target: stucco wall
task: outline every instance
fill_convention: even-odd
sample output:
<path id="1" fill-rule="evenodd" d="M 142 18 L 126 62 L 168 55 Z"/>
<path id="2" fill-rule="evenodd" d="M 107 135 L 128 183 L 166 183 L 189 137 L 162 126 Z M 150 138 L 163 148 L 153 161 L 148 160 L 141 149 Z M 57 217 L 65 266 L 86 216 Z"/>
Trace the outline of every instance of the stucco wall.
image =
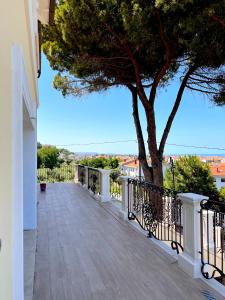
<path id="1" fill-rule="evenodd" d="M 13 64 L 13 58 L 12 51 L 13 45 L 20 45 L 22 50 L 28 81 L 29 90 L 32 100 L 37 103 L 37 87 L 36 77 L 37 65 L 34 59 L 35 55 L 34 43 L 32 43 L 31 35 L 31 31 L 34 31 L 34 27 L 30 28 L 30 18 L 29 14 L 32 10 L 28 3 L 35 6 L 36 1 L 28 0 L 12 0 L 10 1 L 2 1 L 1 8 L 0 45 L 1 43 L 0 58 L 0 140 L 1 145 L 0 158 L 0 238 L 2 242 L 2 248 L 0 254 L 0 299 L 8 300 L 13 299 L 21 299 L 21 294 L 17 297 L 16 293 L 23 280 L 22 273 L 15 274 L 16 269 L 21 267 L 22 261 L 17 261 L 22 254 L 22 249 L 20 244 L 21 238 L 21 230 L 22 214 L 21 209 L 23 197 L 22 192 L 22 124 L 21 99 L 15 97 L 16 92 L 19 95 L 21 91 L 19 85 L 16 91 L 13 85 L 16 81 L 21 82 L 20 73 L 16 73 L 15 67 Z M 17 282 L 14 281 L 16 274 L 18 277 Z M 18 246 L 18 253 L 15 252 Z"/>
<path id="2" fill-rule="evenodd" d="M 5 1 L 2 3 L 1 16 L 0 38 L 2 47 L 0 52 L 1 68 L 0 74 L 1 84 L 4 80 L 10 82 L 5 76 L 7 73 L 11 74 L 11 50 L 12 44 L 18 44 L 22 46 L 25 62 L 29 83 L 31 95 L 34 100 L 37 101 L 37 55 L 35 47 L 35 34 L 37 34 L 37 21 L 34 19 L 36 12 L 37 1 L 33 0 L 13 0 L 11 1 Z M 4 70 L 2 70 L 2 60 L 4 63 Z"/>
<path id="3" fill-rule="evenodd" d="M 218 190 L 219 190 L 224 187 L 225 187 L 225 182 L 222 182 L 221 179 L 223 178 L 224 180 L 224 177 L 215 176 L 214 179 L 216 180 L 215 183 Z"/>

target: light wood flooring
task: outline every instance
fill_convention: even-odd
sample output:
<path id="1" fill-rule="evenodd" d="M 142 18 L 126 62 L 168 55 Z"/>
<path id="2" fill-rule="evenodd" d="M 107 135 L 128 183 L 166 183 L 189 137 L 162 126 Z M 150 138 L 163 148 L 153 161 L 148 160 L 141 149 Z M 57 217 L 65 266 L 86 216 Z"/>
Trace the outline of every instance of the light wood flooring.
<path id="1" fill-rule="evenodd" d="M 49 184 L 45 193 L 39 193 L 38 224 L 38 232 L 33 300 L 167 300 L 189 300 L 206 299 L 202 292 L 210 293 L 218 300 L 225 298 L 219 296 L 200 280 L 192 279 L 178 268 L 176 261 L 172 258 L 165 255 L 163 251 L 141 234 L 133 229 L 127 222 L 119 219 L 107 209 L 107 205 L 101 205 L 79 186 L 72 184 L 55 183 Z"/>

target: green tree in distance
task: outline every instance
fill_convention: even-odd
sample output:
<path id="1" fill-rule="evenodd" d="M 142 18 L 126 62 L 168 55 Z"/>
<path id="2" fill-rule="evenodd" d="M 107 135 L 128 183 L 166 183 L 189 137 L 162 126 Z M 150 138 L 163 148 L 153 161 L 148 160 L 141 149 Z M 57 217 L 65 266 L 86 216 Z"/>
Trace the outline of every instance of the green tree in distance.
<path id="1" fill-rule="evenodd" d="M 37 166 L 38 168 L 42 167 L 52 169 L 59 166 L 60 162 L 61 162 L 59 159 L 59 149 L 53 146 L 42 146 L 42 148 L 38 149 L 37 154 Z"/>
<path id="2" fill-rule="evenodd" d="M 70 157 L 71 153 L 72 155 L 73 153 L 67 149 L 63 148 L 62 148 L 60 149 L 59 150 L 61 158 L 62 156 L 62 161 L 68 164 L 69 164 L 73 161 L 72 160 Z"/>
<path id="3" fill-rule="evenodd" d="M 116 158 L 111 158 L 99 157 L 97 158 L 87 158 L 80 160 L 79 164 L 95 168 L 104 169 L 115 169 L 119 167 L 119 160 Z"/>
<path id="4" fill-rule="evenodd" d="M 109 169 L 117 169 L 119 166 L 119 159 L 112 157 L 108 159 L 108 161 L 107 165 Z"/>
<path id="5" fill-rule="evenodd" d="M 218 199 L 218 192 L 214 183 L 214 180 L 211 174 L 210 168 L 208 164 L 201 162 L 197 156 L 185 156 L 179 158 L 174 164 L 174 169 L 175 187 L 176 191 L 183 192 L 190 192 L 199 194 L 210 197 L 210 199 Z M 174 188 L 173 183 L 173 175 L 170 169 L 167 169 L 164 181 L 164 186 L 167 188 L 172 189 Z"/>
<path id="6" fill-rule="evenodd" d="M 139 158 L 146 180 L 153 180 L 155 184 L 162 185 L 163 181 L 162 164 L 164 149 L 173 122 L 183 97 L 184 92 L 187 88 L 207 95 L 215 102 L 220 105 L 224 105 L 225 85 L 224 73 L 225 51 L 225 33 L 223 22 L 225 11 L 225 2 L 218 0 L 184 0 L 176 1 L 160 0 L 156 1 L 142 0 L 127 1 L 123 0 L 60 0 L 56 9 L 54 25 L 43 27 L 43 49 L 53 69 L 58 71 L 53 85 L 65 95 L 71 94 L 77 96 L 93 92 L 105 90 L 113 86 L 125 86 L 130 92 L 132 96 L 133 114 L 138 144 Z M 159 143 L 157 143 L 157 127 L 155 115 L 155 105 L 158 91 L 178 78 L 180 79 L 180 84 L 174 97 L 174 103 L 167 120 Z M 147 143 L 148 151 L 146 148 L 139 117 L 138 102 L 139 100 L 144 109 L 147 127 Z M 147 164 L 147 151 L 151 157 L 152 167 Z"/>
<path id="7" fill-rule="evenodd" d="M 37 142 L 37 149 L 41 149 L 42 148 L 42 144 L 39 142 Z"/>
<path id="8" fill-rule="evenodd" d="M 225 201 L 225 187 L 222 187 L 219 192 L 219 196 L 221 200 Z"/>

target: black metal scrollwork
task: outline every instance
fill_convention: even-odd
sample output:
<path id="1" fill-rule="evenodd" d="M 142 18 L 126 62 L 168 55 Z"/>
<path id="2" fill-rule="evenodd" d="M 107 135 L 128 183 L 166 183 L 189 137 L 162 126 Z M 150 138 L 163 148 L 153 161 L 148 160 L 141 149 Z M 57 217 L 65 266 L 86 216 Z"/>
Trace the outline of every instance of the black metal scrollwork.
<path id="1" fill-rule="evenodd" d="M 101 175 L 99 170 L 92 168 L 88 168 L 88 189 L 89 189 L 95 194 L 100 194 L 100 187 Z"/>
<path id="2" fill-rule="evenodd" d="M 183 247 L 179 242 L 175 241 L 172 241 L 171 244 L 171 248 L 177 252 L 178 255 L 180 253 L 180 249 L 183 253 L 184 249 Z"/>
<path id="3" fill-rule="evenodd" d="M 225 261 L 224 257 L 225 247 L 225 203 L 221 201 L 215 201 L 210 199 L 208 200 L 202 200 L 200 204 L 201 208 L 200 212 L 201 238 L 201 264 L 202 262 L 201 272 L 204 278 L 209 279 L 213 278 L 217 280 L 223 284 L 225 284 L 225 272 L 224 274 L 225 266 Z"/>
<path id="4" fill-rule="evenodd" d="M 81 165 L 78 165 L 78 180 L 83 186 L 85 182 L 85 167 Z"/>
<path id="5" fill-rule="evenodd" d="M 204 263 L 204 262 L 202 263 L 201 272 L 204 278 L 208 279 L 212 279 L 214 278 L 221 282 L 223 282 L 225 279 L 225 273 L 220 269 L 214 265 L 209 263 Z M 203 270 L 207 267 L 208 269 L 212 269 L 210 271 L 206 270 L 208 271 Z"/>
<path id="6" fill-rule="evenodd" d="M 157 228 L 157 211 L 155 207 L 150 203 L 147 203 L 143 205 L 143 216 L 146 226 L 148 229 L 149 233 L 149 237 L 151 237 L 156 230 Z"/>
<path id="7" fill-rule="evenodd" d="M 181 220 L 182 210 L 182 204 L 180 200 L 175 192 L 155 185 L 149 182 L 145 182 L 143 179 L 135 178 L 130 178 L 128 181 L 128 191 L 129 195 L 128 200 L 128 215 L 129 219 L 136 220 L 144 230 L 148 231 L 149 237 L 154 237 L 157 239 L 167 241 L 171 241 L 171 247 L 179 253 L 179 249 L 183 251 L 182 240 L 182 224 Z"/>

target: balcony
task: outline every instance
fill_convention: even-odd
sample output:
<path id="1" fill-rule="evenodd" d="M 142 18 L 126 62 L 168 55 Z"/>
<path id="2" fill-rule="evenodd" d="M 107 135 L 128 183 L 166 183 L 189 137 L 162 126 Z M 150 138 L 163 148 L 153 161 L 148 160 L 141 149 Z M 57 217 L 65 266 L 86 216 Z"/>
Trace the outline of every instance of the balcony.
<path id="1" fill-rule="evenodd" d="M 49 300 L 53 299 L 64 300 L 102 300 L 110 299 L 117 300 L 173 299 L 215 299 L 219 300 L 224 298 L 200 279 L 194 279 L 182 271 L 178 265 L 176 251 L 171 255 L 162 248 L 152 239 L 147 238 L 135 225 L 122 218 L 118 205 L 114 205 L 114 201 L 104 202 L 97 200 L 93 193 L 91 194 L 79 184 L 69 183 L 52 183 L 48 185 L 45 193 L 39 192 L 37 246 L 35 268 L 35 275 L 33 295 L 33 300 Z"/>

